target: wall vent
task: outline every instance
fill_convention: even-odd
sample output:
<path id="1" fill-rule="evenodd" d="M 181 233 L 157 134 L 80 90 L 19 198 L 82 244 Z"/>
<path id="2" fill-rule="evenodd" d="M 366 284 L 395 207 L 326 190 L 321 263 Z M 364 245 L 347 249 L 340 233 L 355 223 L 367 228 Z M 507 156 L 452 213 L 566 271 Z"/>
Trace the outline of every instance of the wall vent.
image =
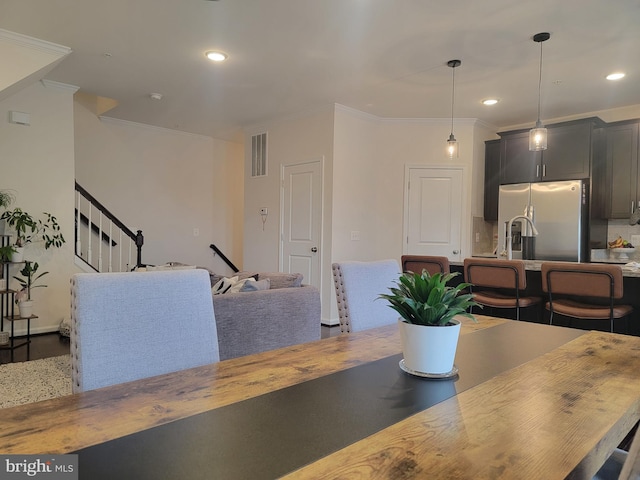
<path id="1" fill-rule="evenodd" d="M 262 133 L 252 136 L 252 177 L 267 176 L 267 133 Z"/>

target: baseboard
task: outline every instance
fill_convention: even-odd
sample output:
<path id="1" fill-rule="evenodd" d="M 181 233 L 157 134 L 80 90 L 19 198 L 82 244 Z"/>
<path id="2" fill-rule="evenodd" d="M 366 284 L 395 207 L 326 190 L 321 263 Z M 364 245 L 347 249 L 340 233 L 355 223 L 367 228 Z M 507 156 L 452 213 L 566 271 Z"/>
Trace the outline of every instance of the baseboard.
<path id="1" fill-rule="evenodd" d="M 36 335 L 54 333 L 59 333 L 59 326 L 54 326 L 56 327 L 51 326 L 35 327 L 30 328 L 30 336 Z M 22 337 L 27 335 L 27 330 L 26 326 L 21 328 L 15 327 L 14 333 L 15 337 Z M 10 326 L 8 331 L 6 325 L 4 330 L 10 332 Z"/>

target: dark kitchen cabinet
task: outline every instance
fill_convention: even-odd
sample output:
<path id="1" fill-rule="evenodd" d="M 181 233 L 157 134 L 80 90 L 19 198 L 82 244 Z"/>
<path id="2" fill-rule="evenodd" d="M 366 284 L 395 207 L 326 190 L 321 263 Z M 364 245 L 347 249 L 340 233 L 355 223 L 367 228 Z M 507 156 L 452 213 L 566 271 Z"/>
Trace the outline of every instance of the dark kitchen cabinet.
<path id="1" fill-rule="evenodd" d="M 609 180 L 608 184 L 609 190 L 607 214 L 607 218 L 614 219 L 628 219 L 634 210 L 638 208 L 640 199 L 640 174 L 638 165 L 639 159 L 638 154 L 639 148 L 638 144 L 639 138 L 639 123 L 635 121 L 607 125 L 605 129 L 607 176 Z"/>
<path id="2" fill-rule="evenodd" d="M 540 152 L 532 152 L 528 150 L 528 140 L 529 130 L 501 133 L 501 184 L 582 179 L 589 178 L 592 153 L 592 130 L 603 122 L 596 118 L 589 118 L 547 126 L 548 134 L 548 149 Z"/>
<path id="3" fill-rule="evenodd" d="M 500 140 L 485 141 L 485 170 L 484 193 L 484 217 L 485 221 L 498 221 L 498 206 L 500 179 Z"/>
<path id="4" fill-rule="evenodd" d="M 529 131 L 524 132 L 501 134 L 500 149 L 501 177 L 500 184 L 523 183 L 538 181 L 541 153 L 529 151 L 528 145 L 529 137 Z"/>

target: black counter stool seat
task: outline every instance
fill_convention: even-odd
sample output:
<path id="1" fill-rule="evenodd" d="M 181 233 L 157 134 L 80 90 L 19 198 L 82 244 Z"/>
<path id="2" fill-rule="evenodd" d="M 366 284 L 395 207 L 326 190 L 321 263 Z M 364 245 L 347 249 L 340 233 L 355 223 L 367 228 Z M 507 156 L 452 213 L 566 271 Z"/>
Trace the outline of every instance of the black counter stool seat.
<path id="1" fill-rule="evenodd" d="M 520 260 L 504 260 L 480 258 L 465 258 L 464 263 L 464 280 L 472 285 L 471 290 L 477 303 L 488 307 L 502 309 L 516 309 L 516 319 L 520 320 L 520 309 L 541 305 L 542 299 L 537 296 L 521 295 L 526 289 L 526 271 L 524 262 Z"/>
<path id="2" fill-rule="evenodd" d="M 623 297 L 623 276 L 620 265 L 596 264 L 588 264 L 568 262 L 545 262 L 541 264 L 542 290 L 550 296 L 545 306 L 550 313 L 550 324 L 553 323 L 554 313 L 572 318 L 591 320 L 603 320 L 608 319 L 610 323 L 610 331 L 614 332 L 614 320 L 623 318 L 631 314 L 634 309 L 631 305 L 614 303 Z"/>

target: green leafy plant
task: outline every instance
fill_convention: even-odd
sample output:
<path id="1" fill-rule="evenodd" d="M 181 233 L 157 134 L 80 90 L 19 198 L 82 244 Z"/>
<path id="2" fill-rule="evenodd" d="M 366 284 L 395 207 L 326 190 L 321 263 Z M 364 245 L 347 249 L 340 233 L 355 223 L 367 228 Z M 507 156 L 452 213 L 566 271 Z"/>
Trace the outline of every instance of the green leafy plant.
<path id="1" fill-rule="evenodd" d="M 12 254 L 16 252 L 14 246 L 10 245 L 6 245 L 1 247 L 0 248 L 0 262 L 9 262 Z"/>
<path id="2" fill-rule="evenodd" d="M 22 247 L 36 240 L 40 240 L 44 241 L 45 250 L 51 247 L 61 247 L 65 240 L 60 230 L 56 217 L 47 212 L 43 212 L 45 219 L 36 219 L 30 214 L 24 211 L 20 208 L 16 207 L 15 209 L 6 211 L 0 216 L 0 219 L 6 220 L 7 224 L 15 230 L 16 234 L 15 247 Z"/>
<path id="3" fill-rule="evenodd" d="M 23 277 L 14 276 L 13 278 L 19 282 L 22 288 L 20 290 L 16 295 L 15 303 L 25 300 L 31 300 L 31 290 L 34 288 L 44 288 L 48 286 L 40 284 L 36 285 L 36 281 L 50 272 L 46 271 L 36 275 L 39 266 L 37 262 L 26 261 L 24 266 L 20 273 Z"/>
<path id="4" fill-rule="evenodd" d="M 403 320 L 408 323 L 420 325 L 439 326 L 447 325 L 455 316 L 460 315 L 476 321 L 475 317 L 467 311 L 470 307 L 479 305 L 473 299 L 473 294 L 465 293 L 465 289 L 471 285 L 467 283 L 461 283 L 455 287 L 447 285 L 450 280 L 460 273 L 456 272 L 444 275 L 439 273 L 431 275 L 425 269 L 421 274 L 408 272 L 401 275 L 395 287 L 388 288 L 392 294 L 380 294 L 379 298 L 388 300 L 391 308 L 397 311 Z"/>
<path id="5" fill-rule="evenodd" d="M 0 190 L 0 207 L 5 208 L 6 208 L 12 204 L 15 200 L 15 196 L 11 191 L 5 190 Z"/>

